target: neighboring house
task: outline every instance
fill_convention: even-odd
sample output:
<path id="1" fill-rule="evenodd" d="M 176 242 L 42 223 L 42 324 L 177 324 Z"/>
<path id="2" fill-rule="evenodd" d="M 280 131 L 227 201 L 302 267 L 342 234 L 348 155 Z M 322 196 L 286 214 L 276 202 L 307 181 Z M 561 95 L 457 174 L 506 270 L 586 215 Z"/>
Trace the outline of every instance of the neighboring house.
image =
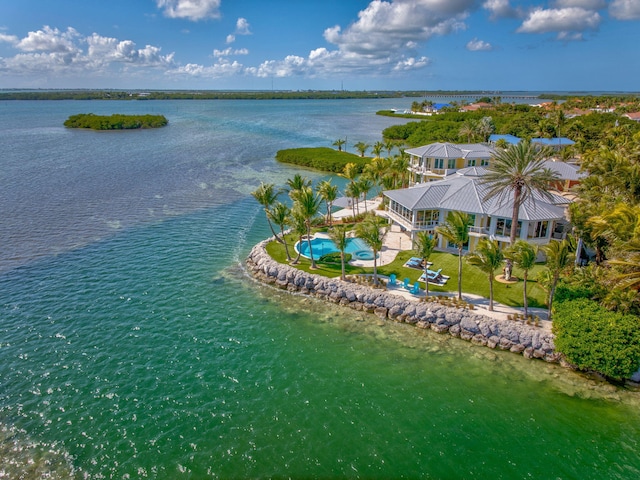
<path id="1" fill-rule="evenodd" d="M 391 221 L 397 224 L 410 235 L 412 242 L 416 233 L 420 231 L 435 232 L 436 227 L 444 223 L 449 211 L 462 211 L 471 215 L 473 223 L 469 231 L 471 239 L 465 249 L 472 251 L 480 238 L 485 237 L 498 240 L 502 246 L 507 246 L 509 242 L 513 201 L 512 195 L 497 196 L 487 201 L 483 200 L 489 189 L 488 185 L 481 184 L 479 180 L 486 170 L 482 167 L 472 167 L 459 170 L 454 174 L 438 181 L 434 181 L 408 188 L 382 192 L 389 202 L 386 214 Z M 532 243 L 543 245 L 548 243 L 552 239 L 564 239 L 568 224 L 566 213 L 570 200 L 553 193 L 551 201 L 538 194 L 521 205 L 518 226 L 518 237 Z M 440 238 L 438 247 L 442 249 L 453 248 Z"/>
<path id="2" fill-rule="evenodd" d="M 410 185 L 436 180 L 440 180 L 462 168 L 488 165 L 495 150 L 492 146 L 485 144 L 467 144 L 436 143 L 405 150 L 405 153 L 409 155 L 410 163 L 409 169 L 410 173 Z"/>
<path id="3" fill-rule="evenodd" d="M 478 103 L 473 103 L 468 105 L 464 105 L 458 110 L 461 112 L 469 112 L 476 111 L 482 109 L 493 109 L 494 105 L 490 103 L 482 102 L 476 102 Z"/>
<path id="4" fill-rule="evenodd" d="M 640 112 L 632 112 L 621 115 L 631 120 L 635 121 L 640 122 Z"/>

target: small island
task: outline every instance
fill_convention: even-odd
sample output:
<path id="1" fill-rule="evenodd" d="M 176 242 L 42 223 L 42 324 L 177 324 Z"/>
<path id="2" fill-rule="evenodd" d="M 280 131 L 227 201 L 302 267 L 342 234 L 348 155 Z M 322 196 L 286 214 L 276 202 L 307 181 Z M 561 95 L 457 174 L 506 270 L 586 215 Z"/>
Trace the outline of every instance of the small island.
<path id="1" fill-rule="evenodd" d="M 64 126 L 70 128 L 86 128 L 96 130 L 114 130 L 135 129 L 158 128 L 166 126 L 168 122 L 167 118 L 162 115 L 135 115 L 113 114 L 109 116 L 97 115 L 90 113 L 88 114 L 79 114 L 70 116 L 64 123 Z"/>

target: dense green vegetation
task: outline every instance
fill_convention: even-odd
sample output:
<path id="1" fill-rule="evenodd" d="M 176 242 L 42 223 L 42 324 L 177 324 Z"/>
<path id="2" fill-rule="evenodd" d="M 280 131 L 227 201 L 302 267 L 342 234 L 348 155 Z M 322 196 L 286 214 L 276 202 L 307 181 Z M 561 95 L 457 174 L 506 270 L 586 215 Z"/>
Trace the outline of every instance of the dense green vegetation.
<path id="1" fill-rule="evenodd" d="M 622 380 L 628 378 L 637 370 L 640 363 L 640 320 L 638 316 L 609 311 L 594 301 L 586 298 L 580 298 L 557 303 L 552 329 L 555 335 L 555 346 L 573 364 L 580 369 L 599 372 L 613 379 Z"/>
<path id="2" fill-rule="evenodd" d="M 95 115 L 91 114 L 79 114 L 70 116 L 63 124 L 69 128 L 81 128 L 97 130 L 121 130 L 126 129 L 157 128 L 168 125 L 168 121 L 163 115 L 131 115 L 115 114 L 108 116 Z"/>
<path id="3" fill-rule="evenodd" d="M 472 112 L 448 112 L 428 117 L 419 121 L 388 127 L 383 132 L 384 139 L 414 147 L 436 142 L 465 142 L 486 141 L 489 133 L 509 134 L 526 139 L 543 137 L 566 136 L 577 142 L 575 147 L 567 152 L 582 153 L 594 148 L 607 141 L 612 128 L 625 129 L 630 135 L 640 131 L 640 124 L 617 113 L 604 113 L 594 112 L 570 118 L 563 112 L 573 105 L 567 102 L 562 109 L 550 111 L 542 108 L 525 105 L 500 105 L 490 109 L 483 109 Z M 472 128 L 485 118 L 489 118 L 492 126 L 490 132 Z M 640 111 L 640 104 L 637 100 L 630 105 L 625 105 L 625 110 Z M 402 114 L 397 116 L 415 118 L 415 116 Z M 389 115 L 390 111 L 377 113 Z"/>
<path id="4" fill-rule="evenodd" d="M 350 163 L 355 164 L 357 173 L 361 173 L 365 166 L 372 159 L 350 153 L 336 150 L 326 147 L 320 147 L 316 148 L 301 148 L 281 150 L 277 152 L 276 157 L 277 161 L 334 173 L 342 173 L 346 165 Z"/>

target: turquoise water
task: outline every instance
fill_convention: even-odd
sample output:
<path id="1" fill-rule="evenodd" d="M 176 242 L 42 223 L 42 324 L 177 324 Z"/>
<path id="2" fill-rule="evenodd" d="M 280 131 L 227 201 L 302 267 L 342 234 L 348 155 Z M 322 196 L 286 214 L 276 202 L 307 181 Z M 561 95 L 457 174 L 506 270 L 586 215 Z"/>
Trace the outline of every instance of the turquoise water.
<path id="1" fill-rule="evenodd" d="M 342 102 L 5 102 L 0 110 L 0 210 L 0 476 L 10 478 L 94 478 L 564 478 L 637 478 L 640 474 L 640 404 L 637 393 L 620 390 L 555 366 L 484 348 L 405 325 L 385 323 L 369 316 L 261 286 L 246 276 L 241 264 L 252 245 L 270 234 L 263 213 L 249 193 L 263 180 L 281 184 L 298 171 L 317 181 L 326 178 L 310 171 L 292 170 L 273 161 L 275 150 L 291 146 L 329 144 L 346 132 L 355 141 L 375 142 L 387 120 L 371 116 L 378 108 L 407 107 L 396 100 Z M 159 131 L 101 133 L 66 131 L 60 125 L 71 113 L 147 112 L 167 114 L 171 126 Z"/>
<path id="2" fill-rule="evenodd" d="M 374 260 L 373 252 L 369 246 L 360 238 L 352 238 L 347 240 L 345 252 L 351 254 L 355 258 L 361 260 Z M 315 260 L 319 259 L 324 255 L 340 252 L 333 241 L 327 238 L 316 237 L 311 240 L 311 249 Z M 301 255 L 310 258 L 308 241 L 304 240 L 295 244 L 296 251 L 300 251 Z"/>

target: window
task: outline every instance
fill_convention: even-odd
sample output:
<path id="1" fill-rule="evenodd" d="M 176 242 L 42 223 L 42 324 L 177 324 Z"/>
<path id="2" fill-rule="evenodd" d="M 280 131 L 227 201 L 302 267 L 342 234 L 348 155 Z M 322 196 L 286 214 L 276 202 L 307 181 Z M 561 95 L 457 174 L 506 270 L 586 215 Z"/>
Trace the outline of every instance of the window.
<path id="1" fill-rule="evenodd" d="M 510 237 L 511 226 L 512 222 L 511 219 L 498 218 L 496 224 L 495 235 L 499 236 Z M 522 224 L 519 220 L 515 237 L 519 238 Z"/>
<path id="2" fill-rule="evenodd" d="M 434 169 L 443 169 L 444 167 L 444 159 L 434 159 Z"/>
<path id="3" fill-rule="evenodd" d="M 415 227 L 426 227 L 431 228 L 437 225 L 439 220 L 439 210 L 422 210 L 416 212 L 416 220 Z"/>
<path id="4" fill-rule="evenodd" d="M 489 159 L 482 159 L 480 165 L 483 166 L 488 166 L 490 162 Z"/>
<path id="5" fill-rule="evenodd" d="M 476 166 L 476 159 L 468 159 L 467 162 L 467 167 L 471 167 Z"/>
<path id="6" fill-rule="evenodd" d="M 454 159 L 448 159 L 447 166 L 448 169 L 455 169 L 456 167 L 456 160 Z"/>

